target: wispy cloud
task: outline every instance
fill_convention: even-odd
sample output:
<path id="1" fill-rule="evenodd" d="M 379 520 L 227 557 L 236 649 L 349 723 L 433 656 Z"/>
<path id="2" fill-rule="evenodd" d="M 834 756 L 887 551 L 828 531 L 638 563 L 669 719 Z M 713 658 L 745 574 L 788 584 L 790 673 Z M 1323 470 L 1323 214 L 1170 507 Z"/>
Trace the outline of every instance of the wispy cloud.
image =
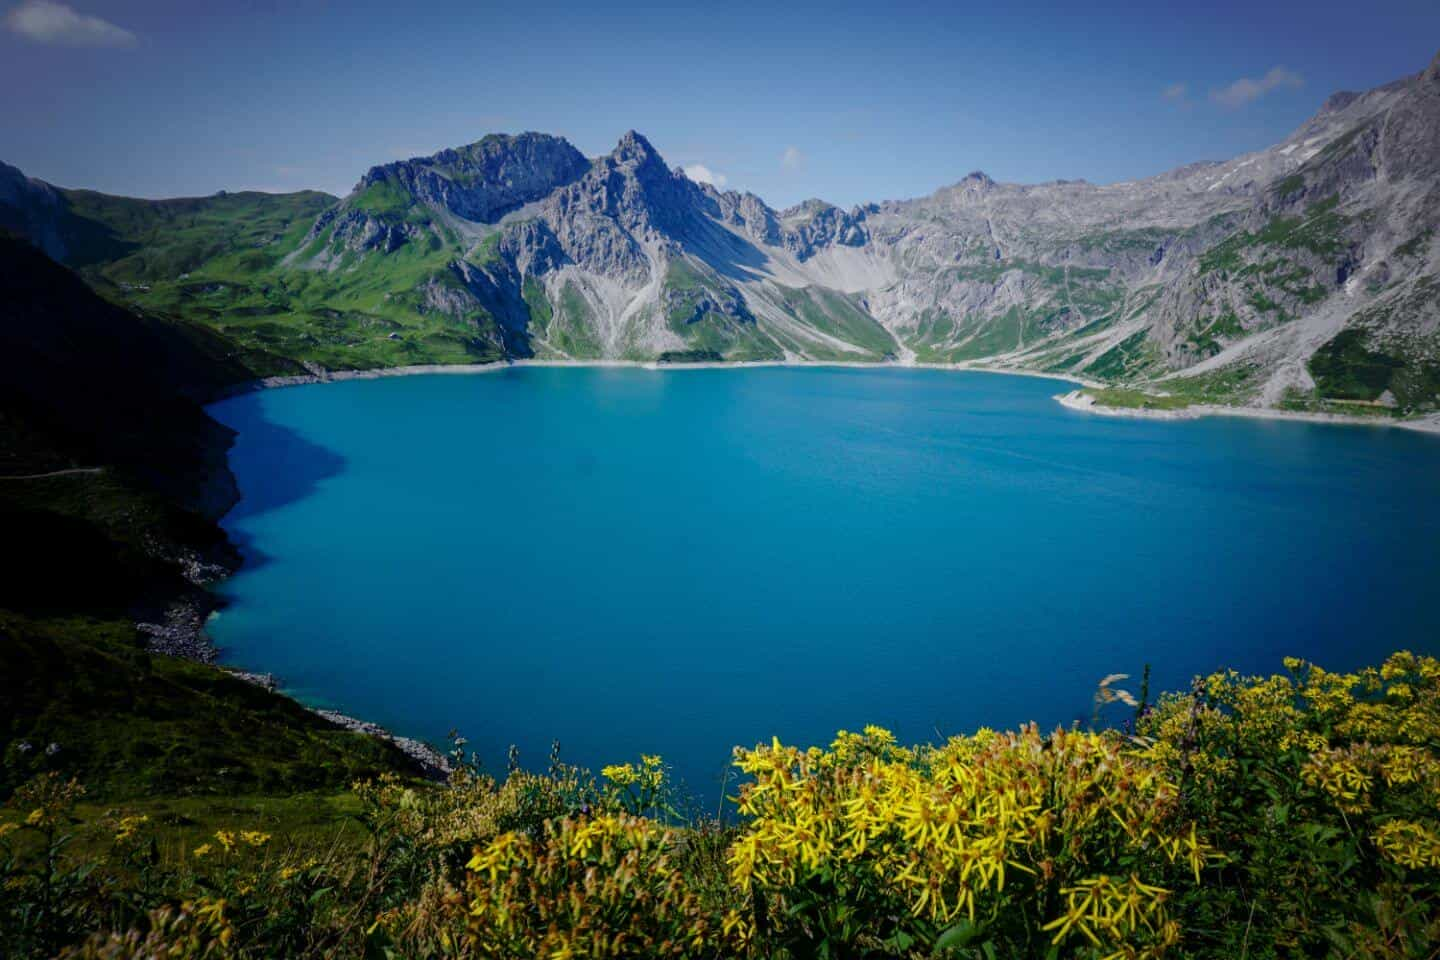
<path id="1" fill-rule="evenodd" d="M 50 0 L 26 0 L 6 13 L 4 21 L 5 28 L 35 43 L 82 47 L 128 47 L 137 44 L 137 36 L 128 30 L 101 18 L 81 13 L 68 5 Z"/>
<path id="2" fill-rule="evenodd" d="M 781 164 L 784 169 L 789 170 L 795 170 L 800 168 L 804 162 L 804 154 L 796 147 L 792 145 L 786 147 L 781 156 Z"/>
<path id="3" fill-rule="evenodd" d="M 710 184 L 718 189 L 723 190 L 728 182 L 728 176 L 713 170 L 702 164 L 692 164 L 682 167 L 683 171 L 690 180 L 700 183 Z"/>
<path id="4" fill-rule="evenodd" d="M 1169 85 L 1162 89 L 1161 93 L 1161 97 L 1167 101 L 1178 104 L 1186 102 L 1189 90 L 1188 85 L 1182 82 L 1177 82 Z"/>
<path id="5" fill-rule="evenodd" d="M 1210 96 L 1213 101 L 1225 107 L 1236 108 L 1246 105 L 1275 90 L 1285 88 L 1295 89 L 1304 85 L 1301 75 L 1282 66 L 1275 66 L 1259 79 L 1243 77 L 1223 88 L 1212 90 Z"/>

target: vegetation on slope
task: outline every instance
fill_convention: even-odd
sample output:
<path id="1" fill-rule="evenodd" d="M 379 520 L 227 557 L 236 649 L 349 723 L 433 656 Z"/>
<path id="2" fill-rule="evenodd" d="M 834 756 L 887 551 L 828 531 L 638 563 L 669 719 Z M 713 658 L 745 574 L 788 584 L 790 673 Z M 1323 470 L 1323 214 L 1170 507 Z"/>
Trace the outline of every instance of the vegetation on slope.
<path id="1" fill-rule="evenodd" d="M 69 262 L 98 290 L 116 302 L 167 319 L 214 330 L 242 351 L 253 376 L 296 372 L 298 360 L 331 367 L 360 369 L 420 363 L 470 363 L 500 358 L 500 335 L 492 318 L 476 305 L 466 316 L 449 314 L 426 297 L 426 286 L 458 287 L 449 265 L 464 255 L 457 238 L 430 226 L 429 216 L 417 217 L 413 199 L 391 181 L 381 181 L 351 200 L 350 209 L 388 221 L 426 227 L 417 238 L 382 256 L 331 248 L 332 230 L 310 236 L 318 216 L 336 204 L 335 197 L 313 191 L 293 194 L 221 193 L 210 197 L 157 201 L 114 197 L 87 191 L 64 191 L 67 208 L 62 225 Z M 334 257 L 320 265 L 309 262 L 322 253 Z M 265 361 L 273 357 L 285 357 L 289 367 Z"/>
<path id="2" fill-rule="evenodd" d="M 142 285 L 172 279 L 206 265 L 216 270 L 256 270 L 278 263 L 279 252 L 298 243 L 316 217 L 336 200 L 327 194 L 311 191 L 288 194 L 271 194 L 254 192 L 220 193 L 209 197 L 157 200 L 118 197 L 85 190 L 63 191 L 68 207 L 65 223 L 67 263 L 114 284 Z"/>
<path id="3" fill-rule="evenodd" d="M 100 799 L 198 795 L 275 794 L 346 786 L 357 777 L 414 769 L 395 747 L 376 739 L 342 730 L 293 701 L 213 667 L 145 651 L 144 638 L 129 621 L 79 617 L 30 618 L 0 611 L 0 743 L 5 751 L 0 769 L 0 794 L 8 795 L 38 770 L 84 775 L 92 796 Z"/>
<path id="4" fill-rule="evenodd" d="M 96 296 L 80 280 L 24 242 L 0 239 L 0 451 L 0 518 L 9 562 L 0 584 L 0 795 L 6 795 L 37 769 L 83 774 L 97 798 L 338 788 L 358 775 L 415 769 L 397 750 L 370 738 L 342 731 L 292 702 L 210 667 L 149 652 L 135 621 L 156 622 L 178 607 L 197 621 L 214 603 L 200 584 L 233 568 L 239 557 L 215 521 L 237 495 L 224 459 L 232 434 L 205 414 L 199 404 L 252 376 L 246 352 L 213 333 L 186 324 L 129 312 Z"/>
<path id="5" fill-rule="evenodd" d="M 288 835 L 242 819 L 179 848 L 173 827 L 122 805 L 100 816 L 80 806 L 82 785 L 43 771 L 15 792 L 0 823 L 0 935 L 17 956 L 134 957 L 388 956 L 769 958 L 1434 956 L 1440 933 L 1440 661 L 1401 652 L 1378 667 L 1340 675 L 1294 659 L 1268 679 L 1217 673 L 1151 704 L 1101 683 L 1096 710 L 1122 702 L 1135 708 L 1120 729 L 978 732 L 936 745 L 902 747 L 881 728 L 840 734 L 828 749 L 767 745 L 737 752 L 736 822 L 726 824 L 678 810 L 659 757 L 606 767 L 598 779 L 554 761 L 546 776 L 514 770 L 501 782 L 464 763 L 446 786 L 406 784 L 386 776 L 356 785 L 354 830 L 321 843 L 306 829 Z"/>

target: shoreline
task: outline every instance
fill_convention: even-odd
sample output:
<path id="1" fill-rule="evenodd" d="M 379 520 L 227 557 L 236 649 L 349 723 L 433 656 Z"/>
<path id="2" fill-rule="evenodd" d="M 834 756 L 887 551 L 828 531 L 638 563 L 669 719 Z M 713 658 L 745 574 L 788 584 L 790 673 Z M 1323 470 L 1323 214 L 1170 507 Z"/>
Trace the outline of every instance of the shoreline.
<path id="1" fill-rule="evenodd" d="M 1188 421 L 1217 416 L 1250 419 L 1299 422 L 1345 426 L 1361 426 L 1408 430 L 1415 432 L 1440 435 L 1440 417 L 1429 417 L 1410 420 L 1401 420 L 1376 417 L 1372 418 L 1348 414 L 1282 410 L 1270 408 L 1229 406 L 1213 404 L 1197 404 L 1170 410 L 1105 406 L 1078 389 L 1065 394 L 1057 394 L 1053 399 L 1067 409 L 1097 416 L 1166 421 Z"/>
<path id="2" fill-rule="evenodd" d="M 607 368 L 664 371 L 725 370 L 775 368 L 817 368 L 883 370 L 926 370 L 985 373 L 1055 380 L 1098 389 L 1105 385 L 1097 381 L 1066 374 L 979 365 L 970 361 L 955 363 L 874 361 L 811 360 L 710 361 L 696 362 L 663 362 L 656 360 L 619 360 L 513 359 L 470 364 L 421 364 L 358 370 L 320 370 L 312 373 L 266 377 L 242 382 L 220 392 L 216 398 L 205 405 L 254 391 L 325 383 L 423 375 L 482 375 L 514 368 Z"/>
<path id="3" fill-rule="evenodd" d="M 793 368 L 891 370 L 930 370 L 946 372 L 994 374 L 1061 381 L 1092 389 L 1105 389 L 1105 383 L 1069 374 L 980 365 L 969 360 L 957 363 L 814 360 L 711 361 L 696 363 L 620 360 L 515 359 L 472 364 L 423 364 L 361 370 L 326 370 L 308 374 L 260 378 L 238 384 L 220 394 L 212 403 L 254 391 L 324 383 L 424 375 L 483 375 L 515 368 L 603 368 L 675 371 Z M 1370 418 L 1347 414 L 1284 410 L 1273 408 L 1199 404 L 1173 410 L 1110 407 L 1096 402 L 1077 389 L 1052 398 L 1064 408 L 1100 416 L 1177 421 L 1194 420 L 1212 416 L 1405 429 L 1421 433 L 1440 434 L 1440 414 L 1409 420 Z"/>

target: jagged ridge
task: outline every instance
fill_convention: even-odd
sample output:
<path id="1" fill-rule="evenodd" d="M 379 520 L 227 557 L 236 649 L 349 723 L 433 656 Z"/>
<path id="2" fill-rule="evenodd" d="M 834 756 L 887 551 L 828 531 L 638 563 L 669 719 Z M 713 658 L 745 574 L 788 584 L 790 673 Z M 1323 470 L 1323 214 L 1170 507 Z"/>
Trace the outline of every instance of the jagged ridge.
<path id="1" fill-rule="evenodd" d="M 974 362 L 1151 385 L 1208 400 L 1297 406 L 1367 405 L 1418 413 L 1434 407 L 1440 388 L 1436 300 L 1440 83 L 1434 63 L 1423 73 L 1365 93 L 1336 93 L 1311 120 L 1279 145 L 1226 162 L 1193 164 L 1146 180 L 1109 185 L 1066 180 L 1036 185 L 1002 184 L 977 171 L 925 198 L 842 209 L 815 199 L 778 212 L 757 197 L 690 181 L 633 130 L 607 155 L 587 160 L 563 139 L 533 133 L 487 137 L 470 146 L 372 168 L 345 197 L 303 224 L 299 213 L 240 263 L 219 256 L 181 277 L 143 269 L 120 294 L 150 307 L 210 321 L 246 344 L 329 367 L 524 357 L 904 360 Z M 0 221 L 73 263 L 76 195 L 0 169 Z M 97 256 L 86 269 L 93 283 L 115 281 L 114 257 Z M 196 273 L 212 282 L 196 291 Z"/>

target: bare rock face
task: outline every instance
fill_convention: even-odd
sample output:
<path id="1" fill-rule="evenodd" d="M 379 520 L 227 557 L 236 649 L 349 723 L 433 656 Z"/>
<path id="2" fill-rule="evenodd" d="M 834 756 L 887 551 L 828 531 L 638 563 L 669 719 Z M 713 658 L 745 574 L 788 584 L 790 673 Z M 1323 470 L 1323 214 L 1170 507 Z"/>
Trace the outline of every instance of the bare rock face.
<path id="1" fill-rule="evenodd" d="M 334 210 L 334 214 L 328 222 L 333 224 L 333 242 L 336 247 L 352 253 L 364 253 L 374 251 L 385 253 L 393 252 L 410 240 L 417 239 L 421 234 L 421 228 L 416 225 L 402 222 L 396 222 L 355 209 Z"/>
<path id="2" fill-rule="evenodd" d="M 1440 54 L 1436 55 L 1427 69 L 1410 87 L 1406 94 L 1385 116 L 1380 126 L 1379 137 L 1387 174 L 1394 179 L 1415 178 L 1434 184 L 1440 169 Z"/>
<path id="3" fill-rule="evenodd" d="M 590 166 L 586 158 L 565 139 L 533 132 L 515 136 L 491 135 L 465 147 L 445 150 L 434 155 L 378 166 L 367 172 L 355 189 L 356 195 L 374 187 L 399 191 L 421 204 L 479 223 L 492 223 L 504 214 L 548 195 L 551 191 L 582 176 Z"/>
<path id="4" fill-rule="evenodd" d="M 54 260 L 63 261 L 68 250 L 62 234 L 60 218 L 64 209 L 63 202 L 55 188 L 40 180 L 27 177 L 17 168 L 0 162 L 0 232 L 7 231 L 28 239 Z"/>
<path id="5" fill-rule="evenodd" d="M 621 229 L 638 246 L 649 240 L 662 240 L 683 235 L 693 223 L 703 192 L 682 174 L 671 170 L 644 137 L 631 130 L 622 138 L 610 155 L 594 160 L 588 172 L 577 181 L 561 189 L 544 203 L 542 216 L 561 237 L 581 238 L 590 229 L 601 229 L 597 222 L 605 219 Z M 599 243 L 601 249 L 615 247 L 615 243 Z M 577 262 L 586 262 L 572 255 Z"/>
<path id="6" fill-rule="evenodd" d="M 778 217 L 759 197 L 752 193 L 719 192 L 714 190 L 713 199 L 717 218 L 727 225 L 737 228 L 752 241 L 758 244 L 773 246 L 782 246 L 781 230 Z"/>
<path id="7" fill-rule="evenodd" d="M 818 199 L 813 199 L 782 212 L 779 216 L 784 226 L 782 244 L 802 261 L 807 259 L 823 248 L 836 245 L 854 247 L 864 246 L 870 238 L 864 223 L 865 212 L 858 208 L 850 213 Z"/>

